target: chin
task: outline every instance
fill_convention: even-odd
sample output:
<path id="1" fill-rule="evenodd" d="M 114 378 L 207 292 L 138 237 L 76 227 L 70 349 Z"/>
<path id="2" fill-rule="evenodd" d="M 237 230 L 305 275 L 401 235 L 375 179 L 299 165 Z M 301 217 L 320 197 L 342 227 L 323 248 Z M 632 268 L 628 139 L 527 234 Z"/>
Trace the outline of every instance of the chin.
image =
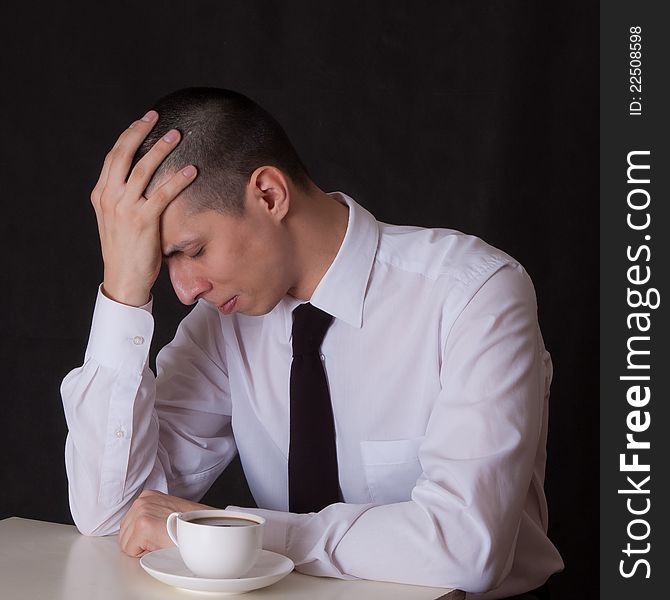
<path id="1" fill-rule="evenodd" d="M 257 304 L 254 306 L 238 311 L 248 316 L 262 316 L 272 312 L 282 299 L 281 299 L 267 301 L 262 304 Z"/>

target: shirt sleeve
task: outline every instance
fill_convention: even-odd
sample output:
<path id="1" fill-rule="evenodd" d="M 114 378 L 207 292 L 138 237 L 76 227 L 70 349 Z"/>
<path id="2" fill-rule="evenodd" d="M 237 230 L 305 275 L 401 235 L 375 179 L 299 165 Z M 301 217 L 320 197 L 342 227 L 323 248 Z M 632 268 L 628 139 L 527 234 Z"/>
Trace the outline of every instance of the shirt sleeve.
<path id="1" fill-rule="evenodd" d="M 81 532 L 88 535 L 104 535 L 117 533 L 125 512 L 143 489 L 153 489 L 198 501 L 236 454 L 230 421 L 230 395 L 218 312 L 200 302 L 180 324 L 173 341 L 162 349 L 157 358 L 157 378 L 147 365 L 154 326 L 150 303 L 137 309 L 112 301 L 99 290 L 83 365 L 69 372 L 60 387 L 68 429 L 65 451 L 70 507 L 74 521 Z"/>
<path id="2" fill-rule="evenodd" d="M 317 513 L 303 515 L 245 508 L 266 518 L 268 548 L 292 557 L 298 570 L 308 574 L 347 578 L 352 577 L 482 592 L 497 587 L 510 570 L 542 430 L 544 408 L 551 377 L 551 364 L 539 332 L 534 288 L 522 267 L 507 265 L 490 277 L 468 302 L 446 336 L 442 353 L 441 392 L 436 400 L 419 453 L 422 473 L 412 491 L 410 501 L 385 505 L 334 504 Z"/>

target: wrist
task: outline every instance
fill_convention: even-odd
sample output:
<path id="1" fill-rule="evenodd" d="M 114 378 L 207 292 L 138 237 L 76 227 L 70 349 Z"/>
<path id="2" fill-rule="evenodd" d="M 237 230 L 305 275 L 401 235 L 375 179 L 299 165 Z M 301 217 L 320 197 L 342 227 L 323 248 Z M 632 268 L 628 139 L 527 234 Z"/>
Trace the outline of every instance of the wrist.
<path id="1" fill-rule="evenodd" d="M 101 291 L 109 299 L 122 304 L 134 307 L 140 307 L 145 305 L 150 301 L 151 297 L 150 289 L 138 288 L 140 289 L 125 288 L 108 283 L 103 281 Z"/>

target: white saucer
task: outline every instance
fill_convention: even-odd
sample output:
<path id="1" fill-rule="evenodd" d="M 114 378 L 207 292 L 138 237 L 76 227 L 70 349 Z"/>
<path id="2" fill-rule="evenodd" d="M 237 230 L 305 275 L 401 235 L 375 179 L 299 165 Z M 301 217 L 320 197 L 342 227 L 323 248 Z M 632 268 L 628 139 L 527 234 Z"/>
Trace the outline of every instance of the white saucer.
<path id="1" fill-rule="evenodd" d="M 234 579 L 212 579 L 197 577 L 186 567 L 176 547 L 172 547 L 151 552 L 143 556 L 140 560 L 140 564 L 147 573 L 162 582 L 177 587 L 192 591 L 211 592 L 227 595 L 239 594 L 271 585 L 288 575 L 294 569 L 294 563 L 288 557 L 263 549 L 256 563 L 243 577 Z"/>

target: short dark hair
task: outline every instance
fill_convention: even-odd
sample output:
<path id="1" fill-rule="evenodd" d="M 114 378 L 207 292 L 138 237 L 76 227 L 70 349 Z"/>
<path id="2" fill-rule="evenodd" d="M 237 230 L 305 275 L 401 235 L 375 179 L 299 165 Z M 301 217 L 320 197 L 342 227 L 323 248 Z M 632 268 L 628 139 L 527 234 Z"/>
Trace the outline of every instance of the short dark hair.
<path id="1" fill-rule="evenodd" d="M 226 89 L 202 87 L 180 89 L 161 98 L 151 107 L 160 114 L 157 122 L 134 156 L 133 166 L 150 150 L 153 145 L 172 128 L 181 132 L 181 141 L 159 166 L 148 186 L 147 191 L 164 175 L 176 172 L 191 163 L 198 168 L 198 176 L 184 192 L 191 211 L 196 212 L 209 209 L 238 216 L 244 215 L 244 190 L 250 176 L 256 168 L 266 165 L 277 167 L 302 189 L 309 188 L 310 179 L 306 169 L 282 127 L 268 112 L 243 94 Z"/>

